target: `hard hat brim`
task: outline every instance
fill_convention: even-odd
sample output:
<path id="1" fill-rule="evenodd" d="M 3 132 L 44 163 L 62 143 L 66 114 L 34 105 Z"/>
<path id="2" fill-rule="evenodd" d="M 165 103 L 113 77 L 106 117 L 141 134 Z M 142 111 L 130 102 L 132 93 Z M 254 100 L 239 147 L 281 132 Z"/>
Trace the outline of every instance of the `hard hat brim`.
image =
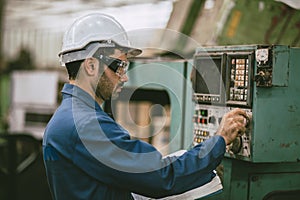
<path id="1" fill-rule="evenodd" d="M 84 48 L 76 51 L 70 52 L 60 53 L 59 55 L 62 66 L 65 66 L 66 63 L 73 62 L 78 60 L 82 60 L 92 56 L 97 50 L 99 48 L 103 47 L 107 47 L 109 44 L 94 42 L 92 43 L 91 43 Z M 113 46 L 114 47 L 123 51 L 127 53 L 127 57 L 131 58 L 140 55 L 142 52 L 142 50 L 137 48 L 125 46 L 117 45 L 119 44 L 114 43 Z"/>
<path id="2" fill-rule="evenodd" d="M 123 47 L 127 49 L 127 53 L 128 57 L 135 57 L 141 54 L 142 52 L 142 50 L 137 48 Z"/>

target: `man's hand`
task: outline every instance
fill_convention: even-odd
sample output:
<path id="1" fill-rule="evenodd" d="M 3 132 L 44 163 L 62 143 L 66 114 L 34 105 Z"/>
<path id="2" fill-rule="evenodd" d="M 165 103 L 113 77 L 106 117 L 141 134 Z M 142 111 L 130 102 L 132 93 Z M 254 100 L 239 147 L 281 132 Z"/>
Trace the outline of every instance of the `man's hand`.
<path id="1" fill-rule="evenodd" d="M 249 123 L 249 118 L 244 110 L 237 108 L 233 110 L 232 110 L 224 115 L 222 119 L 221 123 L 216 134 L 221 136 L 224 138 L 226 145 L 228 145 L 240 134 L 245 132 L 246 130 L 247 123 Z"/>

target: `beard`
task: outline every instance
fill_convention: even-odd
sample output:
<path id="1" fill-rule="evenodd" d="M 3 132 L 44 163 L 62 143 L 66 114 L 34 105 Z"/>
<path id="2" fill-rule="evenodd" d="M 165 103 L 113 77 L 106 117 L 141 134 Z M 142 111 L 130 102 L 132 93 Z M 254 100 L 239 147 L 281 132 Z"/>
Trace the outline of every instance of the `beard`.
<path id="1" fill-rule="evenodd" d="M 97 85 L 95 92 L 96 97 L 100 98 L 104 100 L 115 99 L 119 96 L 119 93 L 117 92 L 117 88 L 122 86 L 123 84 L 124 83 L 120 83 L 116 85 L 107 77 L 105 73 L 103 73 L 100 78 Z"/>

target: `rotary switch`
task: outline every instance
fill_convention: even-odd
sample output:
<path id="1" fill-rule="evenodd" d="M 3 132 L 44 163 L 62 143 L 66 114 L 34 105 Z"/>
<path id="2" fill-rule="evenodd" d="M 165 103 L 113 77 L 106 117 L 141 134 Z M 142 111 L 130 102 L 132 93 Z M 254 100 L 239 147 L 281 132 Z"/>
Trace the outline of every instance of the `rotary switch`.
<path id="1" fill-rule="evenodd" d="M 242 147 L 243 142 L 242 141 L 242 137 L 240 136 L 238 136 L 232 143 L 230 146 L 230 150 L 235 154 L 239 153 Z"/>

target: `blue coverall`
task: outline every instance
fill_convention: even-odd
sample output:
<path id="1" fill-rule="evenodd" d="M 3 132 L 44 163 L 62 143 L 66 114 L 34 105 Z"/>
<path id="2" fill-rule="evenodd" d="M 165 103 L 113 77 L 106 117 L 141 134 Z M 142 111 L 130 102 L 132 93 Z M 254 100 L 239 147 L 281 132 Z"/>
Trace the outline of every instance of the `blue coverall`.
<path id="1" fill-rule="evenodd" d="M 101 200 L 114 199 L 112 200 L 132 199 L 131 192 L 154 198 L 158 198 L 181 193 L 200 186 L 210 181 L 216 174 L 212 171 L 220 164 L 225 152 L 225 142 L 222 136 L 215 136 L 196 146 L 179 157 L 173 157 L 163 158 L 161 154 L 151 145 L 145 142 L 138 140 L 131 140 L 128 132 L 107 115 L 88 93 L 76 86 L 66 83 L 62 91 L 63 95 L 63 99 L 61 104 L 48 124 L 43 139 L 43 151 L 45 168 L 51 192 L 55 200 L 92 200 L 97 199 Z"/>

